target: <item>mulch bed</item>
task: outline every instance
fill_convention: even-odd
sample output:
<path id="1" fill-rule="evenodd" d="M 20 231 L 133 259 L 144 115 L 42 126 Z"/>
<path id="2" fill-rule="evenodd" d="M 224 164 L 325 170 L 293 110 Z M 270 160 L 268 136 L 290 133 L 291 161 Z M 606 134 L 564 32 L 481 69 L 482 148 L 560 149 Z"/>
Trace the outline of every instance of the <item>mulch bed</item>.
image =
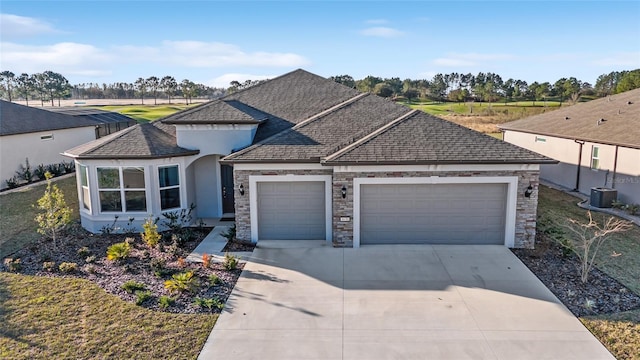
<path id="1" fill-rule="evenodd" d="M 227 242 L 227 243 L 223 249 L 223 252 L 251 252 L 255 249 L 256 245 L 255 243 L 250 242 L 240 241 L 236 239 L 231 240 Z"/>
<path id="2" fill-rule="evenodd" d="M 170 234 L 165 235 L 159 246 L 151 248 L 144 243 L 139 234 L 114 234 L 98 235 L 87 232 L 78 225 L 74 225 L 59 241 L 55 249 L 51 241 L 43 240 L 27 247 L 12 255 L 13 259 L 20 259 L 20 269 L 18 273 L 29 275 L 56 277 L 76 277 L 88 279 L 112 294 L 116 295 L 126 301 L 135 302 L 137 296 L 122 289 L 122 284 L 129 280 L 144 284 L 146 290 L 152 292 L 152 297 L 141 304 L 144 308 L 180 313 L 220 312 L 194 304 L 194 298 L 218 298 L 221 302 L 226 302 L 245 264 L 240 263 L 235 270 L 225 270 L 222 264 L 212 262 L 206 269 L 202 263 L 190 263 L 183 261 L 187 256 L 200 242 L 210 232 L 211 228 L 191 228 L 191 236 L 179 246 L 172 242 Z M 164 282 L 172 278 L 172 275 L 192 270 L 199 284 L 198 289 L 191 293 L 171 293 L 165 289 Z M 126 241 L 128 237 L 131 244 L 131 252 L 129 257 L 122 261 L 111 261 L 106 258 L 107 248 L 113 244 Z M 174 305 L 162 310 L 158 305 L 159 296 L 169 296 L 175 299 Z M 58 267 L 63 262 L 77 263 L 77 270 L 70 273 L 63 273 Z M 42 265 L 46 262 L 55 262 L 54 270 L 45 270 Z M 214 273 L 221 281 L 214 285 L 209 279 Z M 2 271 L 10 271 L 4 261 L 0 266 Z"/>
<path id="3" fill-rule="evenodd" d="M 512 249 L 513 253 L 536 275 L 575 316 L 583 316 L 614 313 L 640 308 L 640 297 L 616 280 L 596 268 L 591 269 L 587 283 L 582 283 L 578 269 L 580 265 L 579 261 L 575 255 L 566 253 L 562 248 L 544 235 L 538 234 L 536 241 L 536 249 L 531 250 L 525 249 Z M 587 304 L 588 300 L 591 304 Z"/>

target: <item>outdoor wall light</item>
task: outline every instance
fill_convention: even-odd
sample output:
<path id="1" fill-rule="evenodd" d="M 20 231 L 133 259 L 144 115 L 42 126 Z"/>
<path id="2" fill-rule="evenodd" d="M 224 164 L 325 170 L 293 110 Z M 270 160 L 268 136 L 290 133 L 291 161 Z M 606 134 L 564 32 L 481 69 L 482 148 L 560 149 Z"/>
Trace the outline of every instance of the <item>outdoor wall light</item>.
<path id="1" fill-rule="evenodd" d="M 244 187 L 243 184 L 240 184 L 239 186 L 239 190 L 238 188 L 240 195 L 242 195 L 242 197 L 245 193 Z"/>
<path id="2" fill-rule="evenodd" d="M 533 192 L 533 188 L 531 184 L 530 184 L 525 191 L 524 194 L 525 197 L 529 198 Z"/>
<path id="3" fill-rule="evenodd" d="M 347 192 L 347 190 L 345 185 L 344 184 L 341 190 L 341 194 L 343 199 L 346 198 Z"/>

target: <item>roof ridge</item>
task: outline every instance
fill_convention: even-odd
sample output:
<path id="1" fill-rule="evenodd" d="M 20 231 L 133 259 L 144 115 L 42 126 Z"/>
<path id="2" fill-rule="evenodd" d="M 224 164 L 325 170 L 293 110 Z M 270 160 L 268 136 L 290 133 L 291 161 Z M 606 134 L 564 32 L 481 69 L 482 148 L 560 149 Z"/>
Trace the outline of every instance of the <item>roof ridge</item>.
<path id="1" fill-rule="evenodd" d="M 353 150 L 353 149 L 385 132 L 397 124 L 407 119 L 420 112 L 421 110 L 413 109 L 390 122 L 380 127 L 369 134 L 337 151 L 325 157 L 321 162 L 323 163 L 327 161 L 330 161 L 335 158 L 342 155 L 347 152 Z"/>
<path id="2" fill-rule="evenodd" d="M 220 99 L 224 99 L 243 92 L 247 91 L 247 90 L 256 88 L 274 80 L 284 77 L 299 71 L 308 72 L 300 68 L 297 69 L 293 70 L 284 74 L 280 75 L 270 79 L 266 79 L 258 84 L 247 88 L 243 89 L 237 91 L 226 95 L 220 98 Z M 256 80 L 259 81 L 261 80 Z"/>
<path id="3" fill-rule="evenodd" d="M 263 144 L 272 139 L 277 137 L 286 132 L 294 130 L 304 126 L 328 114 L 354 102 L 369 95 L 369 93 L 360 93 L 355 96 L 332 107 L 319 113 L 314 115 L 307 119 L 297 124 L 292 127 L 285 129 L 262 140 L 250 146 L 240 150 L 228 155 L 221 159 L 222 160 L 241 155 L 246 153 Z"/>
<path id="4" fill-rule="evenodd" d="M 184 109 L 176 113 L 171 114 L 162 118 L 153 121 L 159 121 L 164 123 L 165 121 L 173 118 L 178 119 L 195 111 L 209 106 L 219 101 L 223 102 L 221 101 L 219 97 L 218 99 L 214 99 L 203 103 L 198 104 L 195 106 L 190 108 Z M 167 124 L 172 125 L 174 124 L 167 123 Z"/>

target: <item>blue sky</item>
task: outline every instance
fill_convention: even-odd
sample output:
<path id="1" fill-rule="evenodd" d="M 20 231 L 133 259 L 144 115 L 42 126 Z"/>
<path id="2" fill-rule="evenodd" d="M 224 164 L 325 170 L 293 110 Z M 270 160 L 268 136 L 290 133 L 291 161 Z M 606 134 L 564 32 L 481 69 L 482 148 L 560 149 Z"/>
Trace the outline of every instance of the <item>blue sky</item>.
<path id="1" fill-rule="evenodd" d="M 323 76 L 348 74 L 358 79 L 369 75 L 418 79 L 429 79 L 436 73 L 496 72 L 503 77 L 542 82 L 573 76 L 593 84 L 599 74 L 640 68 L 640 1 L 500 1 L 496 2 L 476 1 L 393 1 L 261 1 L 257 2 L 241 1 L 13 1 L 1 0 L 0 67 L 18 74 L 50 70 L 62 73 L 74 84 L 85 82 L 109 83 L 118 81 L 131 82 L 140 77 L 173 75 L 178 81 L 186 79 L 214 86 L 227 86 L 230 81 L 273 77 L 297 68 L 303 68 Z"/>

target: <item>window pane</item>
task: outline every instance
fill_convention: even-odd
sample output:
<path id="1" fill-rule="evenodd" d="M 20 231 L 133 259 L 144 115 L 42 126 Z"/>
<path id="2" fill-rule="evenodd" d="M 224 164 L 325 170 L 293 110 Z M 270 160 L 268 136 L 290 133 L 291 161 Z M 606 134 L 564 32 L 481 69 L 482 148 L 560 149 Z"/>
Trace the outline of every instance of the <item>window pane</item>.
<path id="1" fill-rule="evenodd" d="M 85 209 L 90 210 L 90 205 L 89 188 L 87 187 L 82 187 L 82 199 L 83 205 Z"/>
<path id="2" fill-rule="evenodd" d="M 97 168 L 98 180 L 98 184 L 99 188 L 104 189 L 116 189 L 120 187 L 119 178 L 119 172 L 117 168 Z"/>
<path id="3" fill-rule="evenodd" d="M 597 159 L 592 159 L 592 164 L 591 168 L 594 169 L 599 169 L 599 160 Z"/>
<path id="4" fill-rule="evenodd" d="M 120 191 L 100 191 L 100 201 L 101 211 L 105 212 L 110 211 L 122 212 L 121 196 Z"/>
<path id="5" fill-rule="evenodd" d="M 136 211 L 146 211 L 146 202 L 145 191 L 125 191 L 126 210 L 127 212 Z"/>
<path id="6" fill-rule="evenodd" d="M 144 169 L 140 167 L 130 167 L 126 168 L 123 168 L 123 182 L 125 188 L 145 188 L 144 173 Z"/>
<path id="7" fill-rule="evenodd" d="M 593 149 L 593 153 L 592 157 L 594 158 L 598 158 L 599 156 L 599 148 L 594 146 Z"/>
<path id="8" fill-rule="evenodd" d="M 160 187 L 176 186 L 179 185 L 179 179 L 178 166 L 173 166 L 171 167 L 165 167 L 159 168 L 159 179 Z"/>
<path id="9" fill-rule="evenodd" d="M 88 178 L 87 167 L 83 165 L 81 165 L 79 166 L 80 170 L 80 174 L 81 184 L 83 186 L 88 186 Z"/>
<path id="10" fill-rule="evenodd" d="M 162 210 L 174 208 L 180 208 L 180 188 L 172 188 L 160 191 L 161 201 L 161 208 Z"/>

